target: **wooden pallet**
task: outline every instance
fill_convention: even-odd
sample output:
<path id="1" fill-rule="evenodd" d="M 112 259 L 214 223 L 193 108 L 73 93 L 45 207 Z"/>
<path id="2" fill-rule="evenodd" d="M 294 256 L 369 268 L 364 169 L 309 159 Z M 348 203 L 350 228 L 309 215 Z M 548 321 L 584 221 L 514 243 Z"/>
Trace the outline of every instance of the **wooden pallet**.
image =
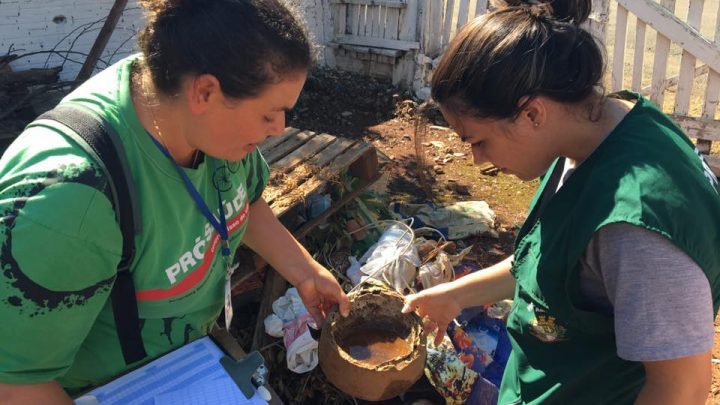
<path id="1" fill-rule="evenodd" d="M 326 134 L 317 134 L 311 131 L 303 131 L 288 127 L 282 136 L 270 138 L 258 146 L 270 166 L 270 179 L 263 193 L 263 197 L 277 216 L 297 238 L 301 238 L 352 199 L 358 195 L 378 178 L 378 164 L 376 150 L 372 145 Z M 319 191 L 330 181 L 336 180 L 349 169 L 351 175 L 362 180 L 361 186 L 343 196 L 341 200 L 333 202 L 332 206 L 318 217 L 296 227 L 295 223 L 296 215 L 291 215 L 295 208 L 301 206 L 309 195 Z M 234 295 L 256 288 L 261 281 L 257 271 L 265 267 L 265 261 L 240 249 L 240 267 L 233 276 L 232 284 Z"/>
<path id="2" fill-rule="evenodd" d="M 300 206 L 308 196 L 321 190 L 330 182 L 338 180 L 344 172 L 349 171 L 351 175 L 362 180 L 361 185 L 350 192 L 345 193 L 341 199 L 333 202 L 330 208 L 317 217 L 297 227 L 289 226 L 295 237 L 300 239 L 351 200 L 355 198 L 379 177 L 377 151 L 371 144 L 339 137 L 324 133 L 320 134 L 310 131 L 303 131 L 293 128 L 287 128 L 282 136 L 270 138 L 258 146 L 270 166 L 270 179 L 263 196 L 277 217 L 287 225 L 292 223 L 294 208 Z M 253 341 L 253 350 L 262 346 L 269 340 L 264 330 L 263 319 L 272 312 L 271 303 L 283 294 L 287 288 L 287 282 L 275 271 L 270 269 L 266 272 L 264 282 L 260 280 L 260 271 L 265 263 L 257 257 L 245 254 L 241 261 L 241 267 L 234 273 L 232 283 L 234 296 L 246 291 L 248 285 L 256 288 L 262 282 L 263 290 Z"/>
<path id="3" fill-rule="evenodd" d="M 291 209 L 304 201 L 306 197 L 319 190 L 328 182 L 336 179 L 349 168 L 352 175 L 368 182 L 377 174 L 377 152 L 371 144 L 351 140 L 324 133 L 320 134 L 310 131 L 303 131 L 288 127 L 282 136 L 271 138 L 258 146 L 270 166 L 271 172 L 269 183 L 262 196 L 269 204 L 276 216 L 281 217 Z"/>

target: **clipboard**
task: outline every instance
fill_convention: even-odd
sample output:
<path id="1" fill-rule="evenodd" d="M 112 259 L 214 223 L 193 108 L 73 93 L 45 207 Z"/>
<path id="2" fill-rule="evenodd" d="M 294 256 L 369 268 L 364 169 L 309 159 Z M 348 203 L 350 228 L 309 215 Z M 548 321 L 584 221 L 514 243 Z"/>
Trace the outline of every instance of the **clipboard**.
<path id="1" fill-rule="evenodd" d="M 204 337 L 165 355 L 139 368 L 89 392 L 81 398 L 93 398 L 101 405 L 208 405 L 213 404 L 264 405 L 268 403 L 255 389 L 252 393 L 252 397 L 246 398 L 240 386 L 226 370 L 221 361 L 227 365 L 241 364 L 229 358 L 210 337 Z"/>

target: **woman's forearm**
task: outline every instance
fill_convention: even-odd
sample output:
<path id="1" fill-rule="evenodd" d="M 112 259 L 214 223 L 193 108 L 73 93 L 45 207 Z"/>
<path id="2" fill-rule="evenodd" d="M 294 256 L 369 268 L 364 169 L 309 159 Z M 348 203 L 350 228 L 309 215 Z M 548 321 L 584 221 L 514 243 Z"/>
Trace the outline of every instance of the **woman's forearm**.
<path id="1" fill-rule="evenodd" d="M 453 291 L 457 297 L 458 304 L 463 308 L 489 304 L 505 299 L 513 298 L 515 286 L 515 279 L 510 272 L 512 264 L 513 256 L 511 256 L 506 259 L 490 267 L 466 276 L 454 282 Z"/>
<path id="2" fill-rule="evenodd" d="M 286 279 L 294 286 L 305 277 L 310 269 L 307 265 L 313 258 L 307 251 L 277 219 L 264 199 L 259 199 L 250 206 L 249 223 L 242 242 L 262 257 Z"/>

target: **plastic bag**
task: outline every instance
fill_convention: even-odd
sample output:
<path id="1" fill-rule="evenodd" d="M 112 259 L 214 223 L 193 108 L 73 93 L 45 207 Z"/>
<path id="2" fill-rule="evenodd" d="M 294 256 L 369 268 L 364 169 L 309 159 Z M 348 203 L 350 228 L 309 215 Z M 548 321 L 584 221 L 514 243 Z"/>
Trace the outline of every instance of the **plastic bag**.
<path id="1" fill-rule="evenodd" d="M 366 252 L 359 262 L 364 263 L 359 270 L 366 276 L 380 280 L 384 280 L 397 291 L 401 292 L 407 287 L 411 286 L 416 276 L 417 270 L 421 263 L 417 250 L 413 243 L 414 235 L 412 231 L 398 224 L 394 224 L 383 233 L 377 243 Z"/>
<path id="2" fill-rule="evenodd" d="M 389 206 L 391 213 L 395 219 L 414 218 L 413 227 L 417 228 L 428 227 L 434 228 L 441 232 L 447 239 L 452 240 L 462 239 L 473 235 L 477 235 L 491 231 L 494 226 L 495 214 L 485 201 L 465 201 L 437 207 L 431 204 L 415 204 L 393 203 Z"/>

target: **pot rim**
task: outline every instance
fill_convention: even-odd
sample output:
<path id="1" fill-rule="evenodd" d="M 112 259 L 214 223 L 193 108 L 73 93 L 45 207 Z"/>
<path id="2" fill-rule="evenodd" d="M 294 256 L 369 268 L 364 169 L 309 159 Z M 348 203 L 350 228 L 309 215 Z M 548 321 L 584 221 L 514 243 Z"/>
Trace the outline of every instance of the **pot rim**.
<path id="1" fill-rule="evenodd" d="M 385 371 L 391 369 L 396 369 L 401 370 L 424 354 L 426 350 L 418 350 L 419 347 L 424 346 L 424 331 L 420 317 L 416 313 L 404 314 L 399 313 L 400 316 L 411 316 L 409 336 L 406 340 L 410 346 L 410 352 L 403 356 L 392 359 L 376 365 L 370 365 L 356 359 L 351 356 L 336 342 L 333 329 L 338 319 L 338 311 L 333 311 L 328 317 L 322 328 L 324 333 L 328 333 L 329 345 L 336 354 L 344 361 L 351 364 L 356 367 L 372 371 Z M 391 299 L 399 300 L 404 303 L 404 297 L 400 294 L 392 290 L 376 288 L 370 288 L 352 292 L 347 296 L 352 301 L 360 300 L 367 296 L 378 295 L 384 295 Z"/>

